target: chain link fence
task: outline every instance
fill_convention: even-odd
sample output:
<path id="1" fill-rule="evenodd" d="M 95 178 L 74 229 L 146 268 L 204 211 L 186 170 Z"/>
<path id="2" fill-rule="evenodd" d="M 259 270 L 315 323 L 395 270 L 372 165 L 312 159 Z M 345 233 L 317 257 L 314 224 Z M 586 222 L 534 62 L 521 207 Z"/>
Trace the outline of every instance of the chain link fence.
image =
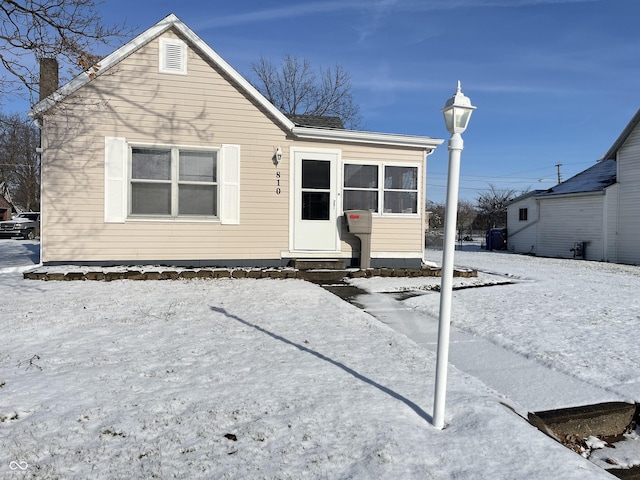
<path id="1" fill-rule="evenodd" d="M 465 246 L 477 248 L 485 248 L 486 244 L 486 232 L 483 230 L 472 230 L 466 229 L 463 231 L 459 231 L 456 238 L 456 249 L 464 249 Z M 425 232 L 425 248 L 430 249 L 440 250 L 443 248 L 444 238 L 444 228 L 431 228 Z"/>

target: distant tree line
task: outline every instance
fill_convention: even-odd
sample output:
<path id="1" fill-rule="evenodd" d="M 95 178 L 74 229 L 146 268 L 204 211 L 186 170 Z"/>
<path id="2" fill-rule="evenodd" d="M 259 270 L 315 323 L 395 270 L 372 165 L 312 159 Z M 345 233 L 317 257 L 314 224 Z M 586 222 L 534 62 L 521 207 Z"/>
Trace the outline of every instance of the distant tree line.
<path id="1" fill-rule="evenodd" d="M 478 230 L 484 231 L 494 228 L 507 227 L 507 203 L 522 193 L 512 189 L 500 189 L 489 183 L 488 188 L 480 193 L 474 202 L 467 200 L 460 200 L 458 204 L 456 229 L 461 237 L 467 232 Z M 429 218 L 429 228 L 436 229 L 444 227 L 445 207 L 444 203 L 427 202 L 427 211 L 431 212 Z"/>

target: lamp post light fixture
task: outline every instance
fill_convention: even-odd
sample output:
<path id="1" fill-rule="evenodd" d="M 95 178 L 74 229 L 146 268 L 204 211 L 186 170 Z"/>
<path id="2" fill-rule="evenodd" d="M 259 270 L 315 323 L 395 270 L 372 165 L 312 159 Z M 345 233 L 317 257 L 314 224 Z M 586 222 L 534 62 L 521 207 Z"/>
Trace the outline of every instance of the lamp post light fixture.
<path id="1" fill-rule="evenodd" d="M 461 134 L 466 130 L 471 114 L 476 107 L 471 105 L 471 100 L 461 92 L 461 85 L 458 80 L 456 93 L 446 103 L 442 110 L 447 130 L 451 135 L 448 143 L 449 157 L 449 163 L 444 228 L 445 228 L 441 277 L 440 302 L 438 335 L 436 369 L 433 425 L 439 429 L 444 428 L 444 416 L 449 348 L 451 305 L 457 214 L 461 150 L 463 150 L 463 141 Z"/>

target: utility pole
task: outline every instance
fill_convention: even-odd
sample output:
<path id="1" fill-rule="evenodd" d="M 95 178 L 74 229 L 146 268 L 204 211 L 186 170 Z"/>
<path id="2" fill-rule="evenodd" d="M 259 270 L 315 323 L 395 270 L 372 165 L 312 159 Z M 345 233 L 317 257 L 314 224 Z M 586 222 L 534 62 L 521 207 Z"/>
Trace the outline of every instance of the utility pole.
<path id="1" fill-rule="evenodd" d="M 559 163 L 555 165 L 557 168 L 557 175 L 558 183 L 561 183 L 562 181 L 562 177 L 560 168 L 562 165 L 563 164 Z"/>

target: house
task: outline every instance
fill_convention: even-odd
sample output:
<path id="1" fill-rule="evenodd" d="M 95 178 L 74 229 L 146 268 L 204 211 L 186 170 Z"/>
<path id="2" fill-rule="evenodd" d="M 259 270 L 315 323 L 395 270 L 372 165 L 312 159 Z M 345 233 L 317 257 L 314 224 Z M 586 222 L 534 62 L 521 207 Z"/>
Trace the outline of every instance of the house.
<path id="1" fill-rule="evenodd" d="M 507 207 L 508 225 L 508 249 L 514 252 L 561 258 L 584 258 L 590 260 L 632 264 L 640 264 L 640 154 L 640 109 L 603 157 L 596 164 L 548 190 L 531 192 L 513 200 Z"/>
<path id="2" fill-rule="evenodd" d="M 13 207 L 11 203 L 0 194 L 0 221 L 4 221 L 11 220 L 12 216 Z"/>
<path id="3" fill-rule="evenodd" d="M 100 265 L 149 263 L 198 266 L 284 266 L 294 259 L 342 259 L 347 264 L 357 264 L 360 247 L 359 239 L 347 231 L 343 212 L 354 209 L 372 210 L 371 266 L 419 266 L 423 255 L 425 216 L 425 161 L 442 140 L 428 137 L 344 130 L 337 119 L 288 118 L 267 101 L 254 87 L 174 15 L 170 15 L 34 105 L 30 114 L 39 124 L 42 134 L 42 260 L 45 265 L 68 264 Z"/>

